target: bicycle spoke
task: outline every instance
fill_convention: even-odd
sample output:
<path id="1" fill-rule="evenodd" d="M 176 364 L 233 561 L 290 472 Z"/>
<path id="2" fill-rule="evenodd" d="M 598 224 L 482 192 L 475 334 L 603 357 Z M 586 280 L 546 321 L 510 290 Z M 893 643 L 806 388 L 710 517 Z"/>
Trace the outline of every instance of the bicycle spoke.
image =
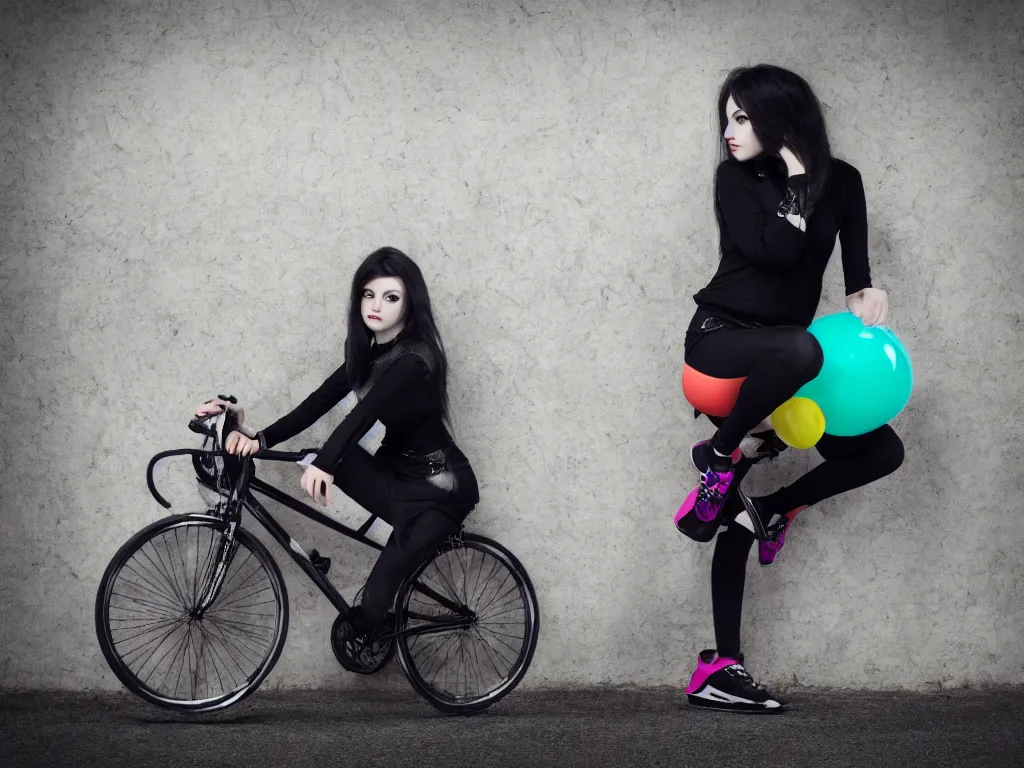
<path id="1" fill-rule="evenodd" d="M 498 607 L 504 607 L 505 603 L 506 602 L 504 598 L 510 595 L 518 593 L 519 589 L 518 585 L 514 583 L 510 588 L 505 594 L 501 596 L 502 600 Z M 501 612 L 497 614 L 494 613 L 488 614 L 488 617 L 498 615 L 505 612 Z M 490 609 L 493 605 L 493 601 L 488 607 Z"/>
<path id="2" fill-rule="evenodd" d="M 459 656 L 460 662 L 456 672 L 456 687 L 457 695 L 461 693 L 464 689 L 459 686 L 459 675 L 464 672 L 466 653 L 465 641 L 466 633 L 462 633 L 460 633 L 459 642 Z"/>
<path id="3" fill-rule="evenodd" d="M 153 549 L 159 565 L 146 553 L 144 548 L 139 550 L 139 554 L 145 556 L 146 558 L 163 579 L 167 587 L 169 587 L 174 594 L 175 598 L 183 607 L 187 605 L 183 595 L 178 592 L 173 581 L 168 575 L 159 552 L 156 549 L 154 542 L 150 541 L 146 545 Z"/>
<path id="4" fill-rule="evenodd" d="M 483 627 L 478 623 L 474 628 L 478 630 L 482 629 L 494 635 L 501 637 L 505 637 L 521 641 L 525 639 L 525 635 L 515 635 L 504 632 L 499 632 L 490 628 L 490 625 Z"/>
<path id="5" fill-rule="evenodd" d="M 168 620 L 157 622 L 149 628 L 132 636 L 120 638 L 114 641 L 117 644 L 125 643 L 135 639 L 158 631 L 168 625 L 180 626 L 184 621 L 180 619 L 175 620 Z M 121 631 L 133 631 L 137 629 L 141 629 L 141 627 L 122 628 Z"/>
<path id="6" fill-rule="evenodd" d="M 193 635 L 191 625 L 185 634 L 178 673 L 173 690 L 175 693 L 179 690 L 182 676 L 192 645 L 192 641 Z"/>
<path id="7" fill-rule="evenodd" d="M 238 596 L 229 601 L 223 602 L 219 600 L 211 607 L 211 610 L 220 610 L 228 606 L 237 604 L 243 600 L 254 597 L 269 590 L 272 592 L 272 588 L 269 584 L 255 592 L 246 595 Z M 273 604 L 276 600 L 271 600 L 253 604 L 256 605 Z M 225 590 L 221 590 L 221 597 L 225 594 Z"/>
<path id="8" fill-rule="evenodd" d="M 272 618 L 276 615 L 273 613 L 246 611 L 238 609 L 229 609 L 225 610 L 208 611 L 207 615 L 216 614 L 214 615 L 227 614 L 242 616 L 246 616 L 268 618 Z M 260 605 L 276 605 L 276 600 L 274 601 L 266 601 L 249 607 L 257 607 Z"/>
<path id="9" fill-rule="evenodd" d="M 273 627 L 268 627 L 250 622 L 246 622 L 215 617 L 208 616 L 207 619 L 216 623 L 227 625 L 237 632 L 245 632 L 244 627 L 249 627 L 266 632 L 274 633 Z M 255 631 L 249 634 L 256 636 Z"/>
<path id="10" fill-rule="evenodd" d="M 206 627 L 209 636 L 214 638 L 220 641 L 225 651 L 228 652 L 228 658 L 234 665 L 234 666 L 243 677 L 247 677 L 247 674 L 238 661 L 230 652 L 228 647 L 231 643 L 230 638 L 226 635 L 219 637 L 211 631 L 216 627 L 212 626 Z M 229 672 L 227 664 L 225 665 L 225 672 Z M 219 654 L 216 655 L 220 658 Z M 223 659 L 220 660 L 224 663 Z"/>
<path id="11" fill-rule="evenodd" d="M 445 578 L 443 574 L 442 574 L 436 560 L 433 564 L 440 580 L 444 582 L 442 589 L 454 603 L 459 604 L 462 602 L 457 595 L 457 590 L 453 582 Z"/>
<path id="12" fill-rule="evenodd" d="M 246 634 L 234 627 L 230 626 L 222 626 L 222 622 L 211 621 L 211 626 L 215 627 L 224 634 L 225 637 L 236 638 L 241 643 L 243 639 L 255 644 L 255 649 L 265 653 L 270 649 L 274 632 L 274 628 L 267 628 L 271 635 L 270 640 L 266 641 L 265 645 L 261 645 L 262 639 L 252 633 Z M 254 650 L 249 646 L 244 646 L 249 649 Z"/>
<path id="13" fill-rule="evenodd" d="M 209 635 L 218 639 L 226 651 L 231 654 L 230 658 L 234 663 L 241 674 L 249 675 L 239 661 L 243 661 L 254 668 L 258 666 L 263 657 L 256 650 L 242 642 L 238 636 L 227 631 L 222 627 L 212 624 L 208 628 Z M 214 633 L 213 629 L 217 629 L 217 634 Z"/>
<path id="14" fill-rule="evenodd" d="M 110 609 L 126 613 L 132 613 L 143 614 L 148 617 L 155 616 L 151 611 L 143 610 L 136 608 L 131 608 L 121 605 L 111 605 Z M 112 591 L 111 597 L 122 597 L 129 600 L 138 599 Z M 139 620 L 130 618 L 116 619 L 112 618 L 113 621 L 122 621 Z"/>
<path id="15" fill-rule="evenodd" d="M 493 606 L 496 599 L 500 599 L 499 594 L 504 586 L 511 580 L 513 585 L 503 594 L 506 595 L 518 590 L 518 585 L 510 573 L 495 586 L 495 590 L 496 597 L 484 606 L 479 606 L 475 609 L 478 614 L 483 612 Z"/>
<path id="16" fill-rule="evenodd" d="M 482 676 L 479 661 L 479 651 L 475 642 L 471 647 L 474 664 L 473 664 L 472 668 L 475 674 L 477 682 L 476 690 L 479 691 L 488 689 Z"/>
<path id="17" fill-rule="evenodd" d="M 516 655 L 517 657 L 520 650 L 499 639 L 498 642 L 500 643 L 513 652 L 514 656 L 511 661 L 506 660 L 505 658 L 493 644 L 485 641 L 486 646 L 510 665 L 514 662 Z M 482 634 L 480 639 L 483 639 Z"/>
<path id="18" fill-rule="evenodd" d="M 204 636 L 199 631 L 198 638 L 194 643 L 193 648 L 195 656 L 195 664 L 190 675 L 190 698 L 195 701 L 198 697 L 198 693 L 200 681 L 200 660 L 203 654 L 202 647 L 204 640 Z"/>
<path id="19" fill-rule="evenodd" d="M 149 574 L 144 575 L 131 568 L 131 563 L 126 563 L 125 567 L 122 569 L 122 573 L 118 575 L 118 582 L 126 583 L 140 590 L 148 589 L 153 593 L 155 597 L 159 597 L 167 601 L 168 607 L 179 609 L 183 604 L 176 599 L 178 598 L 165 588 L 154 583 L 148 578 Z M 133 582 L 124 577 L 124 571 L 128 571 L 135 574 L 141 584 Z"/>
<path id="20" fill-rule="evenodd" d="M 225 583 L 229 583 L 240 574 L 253 556 L 251 552 L 247 551 L 244 559 L 240 561 L 236 559 L 232 559 L 232 561 L 229 565 L 229 572 L 225 578 Z M 260 573 L 261 569 L 260 565 L 258 561 L 253 569 L 240 584 L 234 586 L 233 589 L 241 589 L 245 587 L 246 583 L 251 577 Z M 233 558 L 237 558 L 237 549 L 233 556 Z"/>
<path id="21" fill-rule="evenodd" d="M 174 570 L 175 565 L 173 555 L 170 550 L 170 537 L 165 535 L 163 543 L 163 548 L 167 558 L 167 569 L 165 572 L 170 586 L 178 597 L 183 605 L 187 605 L 185 595 L 180 586 Z M 160 556 L 161 552 L 157 551 L 158 558 L 163 565 L 163 558 Z"/>
<path id="22" fill-rule="evenodd" d="M 165 633 L 141 645 L 134 648 L 127 652 L 128 655 L 141 653 L 146 647 L 156 643 L 155 649 L 149 658 L 152 658 L 167 639 L 183 625 L 184 621 L 176 623 Z M 127 655 L 122 654 L 123 658 L 127 661 Z M 143 667 L 146 665 L 143 662 Z"/>
<path id="23" fill-rule="evenodd" d="M 452 641 L 454 636 L 451 632 L 450 634 L 446 635 L 444 640 L 441 643 L 442 648 L 446 644 Z M 423 670 L 423 676 L 426 677 L 434 671 L 429 667 Z M 431 639 L 436 641 L 437 637 L 431 638 Z"/>
<path id="24" fill-rule="evenodd" d="M 211 652 L 211 658 L 218 673 L 218 677 L 221 681 L 222 689 L 231 689 L 224 685 L 221 673 L 229 677 L 230 684 L 234 687 L 234 675 L 231 670 L 229 665 L 221 654 L 221 650 L 226 651 L 225 645 L 222 639 L 212 632 L 210 627 L 203 625 L 200 630 L 206 639 Z M 227 659 L 233 662 L 236 669 L 244 675 L 243 670 L 229 653 Z"/>
<path id="25" fill-rule="evenodd" d="M 476 612 L 478 603 L 478 597 L 482 594 L 494 573 L 502 564 L 497 559 L 493 559 L 491 569 L 486 578 L 482 578 L 482 567 L 481 570 L 481 575 L 478 575 L 477 583 L 475 586 L 472 594 L 466 602 Z M 483 585 L 479 594 L 476 590 L 476 586 L 479 586 L 482 581 Z M 481 552 L 481 561 L 483 556 Z"/>
<path id="26" fill-rule="evenodd" d="M 152 609 L 155 611 L 162 611 L 167 610 L 167 607 L 159 603 L 155 603 L 148 600 L 137 597 L 133 597 L 119 593 L 113 592 L 111 596 L 122 597 L 127 600 L 132 600 L 135 604 Z M 169 618 L 176 615 L 179 616 L 184 615 L 185 611 L 181 606 L 175 609 L 177 613 L 163 614 Z M 122 609 L 118 606 L 111 606 L 115 609 Z"/>
<path id="27" fill-rule="evenodd" d="M 219 686 L 223 692 L 225 688 L 224 682 L 215 661 L 212 663 L 215 673 L 217 674 Z M 215 651 L 212 649 L 212 645 L 210 642 L 204 627 L 200 627 L 200 631 L 207 643 L 207 647 L 211 647 L 211 656 L 215 655 Z M 212 662 L 207 661 L 207 665 Z M 209 677 L 207 673 L 207 681 Z"/>
<path id="28" fill-rule="evenodd" d="M 503 678 L 507 674 L 507 670 L 503 672 L 499 670 L 492 657 L 490 653 L 484 653 L 486 659 L 490 663 L 496 674 L 499 678 Z M 487 650 L 492 650 L 485 640 L 484 644 Z"/>
<path id="29" fill-rule="evenodd" d="M 458 645 L 458 639 L 453 633 L 444 644 L 442 643 L 441 648 L 445 648 L 444 657 L 440 659 L 437 670 L 444 670 L 444 680 L 443 689 L 448 690 L 448 682 L 449 662 L 452 656 L 452 652 Z"/>
<path id="30" fill-rule="evenodd" d="M 160 659 L 154 667 L 153 672 L 150 673 L 150 678 L 159 669 L 162 661 L 173 651 L 176 653 L 176 648 L 181 646 L 187 638 L 187 628 L 180 642 L 176 646 L 172 646 Z M 173 667 L 173 656 L 171 661 L 168 666 L 168 670 L 165 674 L 161 684 L 157 686 L 157 690 L 163 690 L 168 675 Z"/>
<path id="31" fill-rule="evenodd" d="M 182 594 L 185 595 L 188 591 L 188 575 L 187 577 L 188 567 L 185 562 L 185 556 L 182 554 L 179 536 L 181 529 L 179 528 L 174 530 L 174 539 L 178 553 L 178 557 L 182 567 L 182 574 L 184 583 L 182 586 Z M 187 528 L 185 529 L 186 541 L 186 547 L 187 545 Z"/>

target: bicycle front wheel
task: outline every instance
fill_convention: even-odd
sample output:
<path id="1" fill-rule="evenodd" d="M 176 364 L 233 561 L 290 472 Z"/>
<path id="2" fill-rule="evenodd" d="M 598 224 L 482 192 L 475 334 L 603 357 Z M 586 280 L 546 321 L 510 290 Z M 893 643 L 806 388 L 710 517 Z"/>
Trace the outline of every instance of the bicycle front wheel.
<path id="1" fill-rule="evenodd" d="M 417 692 L 438 709 L 448 714 L 475 714 L 490 707 L 514 689 L 523 678 L 533 658 L 539 631 L 539 610 L 535 590 L 523 566 L 507 549 L 492 540 L 466 533 L 452 541 L 416 571 L 400 592 L 397 604 L 399 608 L 398 656 L 406 675 Z M 444 627 L 444 622 L 458 621 L 460 626 Z"/>
<path id="2" fill-rule="evenodd" d="M 236 529 L 230 554 L 225 549 L 226 522 L 216 517 L 199 514 L 174 516 L 153 523 L 126 542 L 110 562 L 99 585 L 95 613 L 97 636 L 104 655 L 113 672 L 128 689 L 151 704 L 180 711 L 199 712 L 221 709 L 236 703 L 257 688 L 278 661 L 287 633 L 289 601 L 279 568 L 262 543 L 244 529 Z M 205 611 L 198 610 L 222 560 L 227 564 L 216 597 Z"/>

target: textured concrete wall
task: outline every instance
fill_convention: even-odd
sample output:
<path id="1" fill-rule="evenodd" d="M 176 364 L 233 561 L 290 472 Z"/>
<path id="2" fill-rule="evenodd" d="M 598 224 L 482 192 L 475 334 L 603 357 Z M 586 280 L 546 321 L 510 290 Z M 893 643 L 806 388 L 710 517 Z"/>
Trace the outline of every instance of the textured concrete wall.
<path id="1" fill-rule="evenodd" d="M 886 688 L 1024 681 L 1021 441 L 1022 315 L 1024 28 L 1017 2 L 589 2 L 538 0 L 498 2 L 29 2 L 1 3 L 0 242 L 0 480 L 0 688 L 117 688 L 97 649 L 92 622 L 96 583 L 119 543 L 164 512 L 147 495 L 142 472 L 153 452 L 195 444 L 184 425 L 193 406 L 218 391 L 234 391 L 260 426 L 292 407 L 341 360 L 346 291 L 353 267 L 367 251 L 387 243 L 406 249 L 424 267 L 452 362 L 457 437 L 478 471 L 483 499 L 471 527 L 501 540 L 522 558 L 537 585 L 544 615 L 540 646 L 528 684 L 683 683 L 698 649 L 713 644 L 709 594 L 710 550 L 675 533 L 671 515 L 695 480 L 685 450 L 709 428 L 691 419 L 678 384 L 692 293 L 710 277 L 718 255 L 711 203 L 715 90 L 729 68 L 763 60 L 790 66 L 807 75 L 827 105 L 836 152 L 858 166 L 866 179 L 875 281 L 891 293 L 892 323 L 913 354 L 918 379 L 912 404 L 896 422 L 909 453 L 900 475 L 803 514 L 777 567 L 750 570 L 744 644 L 752 669 L 767 682 Z M 341 673 L 329 651 L 330 607 L 281 555 L 294 609 L 289 643 L 267 686 L 379 685 Z M 346 594 L 352 594 L 371 563 L 369 553 L 282 514 L 303 544 L 330 552 Z M 179 511 L 202 509 L 184 461 L 159 473 Z M 815 460 L 803 454 L 758 471 L 752 482 L 767 489 Z M 822 311 L 841 309 L 841 272 L 834 260 Z M 276 466 L 266 476 L 299 493 L 297 470 Z M 302 442 L 317 442 L 338 421 L 334 414 Z"/>

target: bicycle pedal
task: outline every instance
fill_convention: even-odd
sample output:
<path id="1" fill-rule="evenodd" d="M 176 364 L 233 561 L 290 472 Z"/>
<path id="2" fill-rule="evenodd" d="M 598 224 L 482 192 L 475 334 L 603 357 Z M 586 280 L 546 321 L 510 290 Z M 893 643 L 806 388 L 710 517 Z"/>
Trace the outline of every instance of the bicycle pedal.
<path id="1" fill-rule="evenodd" d="M 315 548 L 309 555 L 310 561 L 314 568 L 322 574 L 326 576 L 329 570 L 332 560 L 328 557 L 322 557 Z"/>

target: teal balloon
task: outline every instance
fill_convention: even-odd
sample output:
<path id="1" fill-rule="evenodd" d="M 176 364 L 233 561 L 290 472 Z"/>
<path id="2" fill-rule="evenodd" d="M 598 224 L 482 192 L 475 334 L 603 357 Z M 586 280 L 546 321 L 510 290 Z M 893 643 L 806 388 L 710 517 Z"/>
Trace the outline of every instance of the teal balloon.
<path id="1" fill-rule="evenodd" d="M 813 400 L 821 409 L 825 417 L 825 433 L 836 436 L 854 436 L 867 433 L 887 423 L 902 411 L 909 399 L 913 385 L 913 372 L 910 358 L 903 344 L 890 329 L 879 326 L 865 326 L 859 318 L 848 312 L 819 317 L 807 330 L 818 339 L 824 355 L 824 364 L 818 376 L 799 390 L 795 396 Z"/>

